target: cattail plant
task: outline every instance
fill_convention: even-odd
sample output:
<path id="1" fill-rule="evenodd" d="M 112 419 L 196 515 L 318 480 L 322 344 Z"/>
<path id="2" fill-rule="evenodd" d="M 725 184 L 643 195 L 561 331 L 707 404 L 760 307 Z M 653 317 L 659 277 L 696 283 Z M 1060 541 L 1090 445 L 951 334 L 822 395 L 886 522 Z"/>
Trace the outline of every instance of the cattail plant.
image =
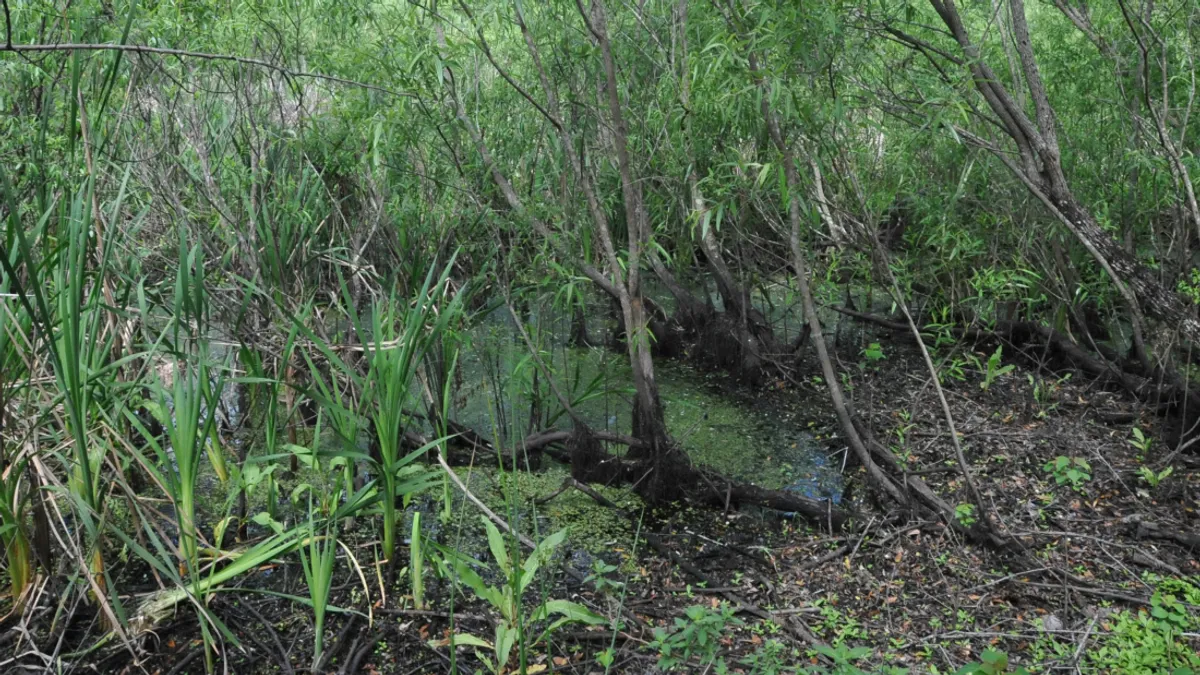
<path id="1" fill-rule="evenodd" d="M 347 449 L 336 453 L 347 458 L 368 463 L 376 476 L 371 485 L 363 487 L 376 495 L 382 516 L 382 547 L 390 578 L 394 579 L 397 532 L 397 499 L 438 483 L 438 474 L 414 465 L 418 458 L 440 444 L 434 440 L 406 454 L 401 453 L 414 414 L 410 407 L 417 399 L 417 374 L 423 358 L 433 341 L 438 339 L 461 312 L 461 294 L 451 297 L 446 286 L 454 258 L 437 277 L 432 268 L 427 272 L 422 286 L 411 301 L 404 301 L 395 290 L 388 299 L 374 303 L 371 310 L 370 334 L 366 332 L 358 316 L 346 285 L 342 284 L 344 309 L 349 316 L 365 352 L 367 370 L 365 377 L 327 342 L 293 316 L 293 324 L 329 362 L 330 366 L 361 390 L 364 415 L 373 426 L 376 452 L 369 455 Z M 325 409 L 336 409 L 348 400 L 314 375 L 317 396 Z M 348 442 L 353 415 L 333 410 L 334 423 Z"/>
<path id="2" fill-rule="evenodd" d="M 358 449 L 358 438 L 363 425 L 361 417 L 356 411 L 356 402 L 352 382 L 331 369 L 328 381 L 322 374 L 313 354 L 306 350 L 302 354 L 311 374 L 313 390 L 309 395 L 320 405 L 322 410 L 328 415 L 337 446 L 336 450 L 327 454 L 331 455 L 331 466 L 341 466 L 340 489 L 344 498 L 348 499 L 356 491 L 354 486 L 357 460 L 363 456 Z M 353 522 L 353 515 L 347 521 L 348 528 Z"/>
<path id="3" fill-rule="evenodd" d="M 16 610 L 20 611 L 26 590 L 33 580 L 34 570 L 33 554 L 23 521 L 22 497 L 19 487 L 28 459 L 20 455 L 14 460 L 3 455 L 4 450 L 0 450 L 0 466 L 4 466 L 0 473 L 0 548 L 7 566 L 13 603 Z"/>
<path id="4" fill-rule="evenodd" d="M 34 573 L 34 558 L 24 518 L 24 506 L 28 496 L 21 491 L 29 459 L 29 453 L 18 448 L 4 419 L 10 397 L 28 373 L 22 351 L 12 336 L 29 334 L 28 313 L 16 303 L 14 308 L 0 308 L 0 552 L 7 566 L 14 608 L 20 612 L 25 591 L 32 581 Z M 7 295 L 10 284 L 7 275 L 0 282 L 0 291 Z"/>
<path id="5" fill-rule="evenodd" d="M 414 513 L 410 541 L 410 560 L 409 567 L 411 587 L 414 608 L 418 610 L 425 610 L 423 571 L 424 573 L 424 559 L 420 525 L 421 515 L 419 511 Z"/>
<path id="6" fill-rule="evenodd" d="M 206 454 L 212 457 L 209 444 L 216 421 L 215 413 L 224 384 L 224 374 L 214 376 L 210 368 L 206 328 L 207 314 L 203 257 L 199 245 L 189 249 L 181 239 L 179 248 L 180 264 L 177 270 L 175 293 L 175 306 L 178 313 L 173 322 L 176 350 L 190 344 L 191 357 L 181 354 L 176 367 L 168 376 L 160 373 L 152 387 L 156 394 L 149 408 L 165 431 L 165 445 L 158 435 L 150 432 L 132 412 L 126 411 L 130 422 L 142 435 L 155 456 L 156 462 L 146 462 L 147 467 L 158 466 L 153 471 L 158 482 L 166 488 L 175 506 L 180 545 L 181 565 L 194 572 L 198 565 L 196 506 L 195 496 L 202 460 Z M 219 473 L 218 463 L 214 461 L 214 469 Z"/>

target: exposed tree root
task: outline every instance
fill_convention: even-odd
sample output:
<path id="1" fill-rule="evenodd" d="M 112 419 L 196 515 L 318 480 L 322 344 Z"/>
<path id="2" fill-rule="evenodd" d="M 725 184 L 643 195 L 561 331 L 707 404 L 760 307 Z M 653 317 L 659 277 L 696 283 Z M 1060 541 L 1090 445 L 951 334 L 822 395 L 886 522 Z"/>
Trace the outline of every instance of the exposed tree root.
<path id="1" fill-rule="evenodd" d="M 773 490 L 733 480 L 714 472 L 692 466 L 681 456 L 677 456 L 669 468 L 659 469 L 669 476 L 680 491 L 689 498 L 706 504 L 728 508 L 734 505 L 749 505 L 798 514 L 810 521 L 834 531 L 842 530 L 855 514 L 835 505 L 829 500 L 817 500 L 784 490 Z M 598 463 L 589 457 L 587 465 L 597 467 L 592 474 L 581 472 L 583 463 L 575 459 L 581 448 L 572 447 L 569 457 L 574 478 L 579 481 L 611 483 L 621 480 L 632 484 L 636 489 L 650 471 L 644 462 L 624 459 L 607 454 Z"/>
<path id="2" fill-rule="evenodd" d="M 891 450 L 879 443 L 869 431 L 861 419 L 855 417 L 854 422 L 871 453 L 884 470 L 897 477 L 911 499 L 910 504 L 918 511 L 917 515 L 927 515 L 923 511 L 942 521 L 974 542 L 1002 551 L 1023 552 L 1023 548 L 1016 539 L 994 531 L 978 522 L 969 527 L 963 526 L 955 516 L 955 508 L 939 496 L 920 476 L 906 470 L 895 457 Z"/>

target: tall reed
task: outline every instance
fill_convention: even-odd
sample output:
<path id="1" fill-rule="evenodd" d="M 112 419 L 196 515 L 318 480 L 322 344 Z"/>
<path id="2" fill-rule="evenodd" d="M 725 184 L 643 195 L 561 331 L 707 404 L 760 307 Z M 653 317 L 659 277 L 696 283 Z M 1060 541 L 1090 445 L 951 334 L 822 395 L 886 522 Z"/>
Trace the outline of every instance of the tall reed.
<path id="1" fill-rule="evenodd" d="M 61 200 L 52 203 L 28 231 L 20 222 L 21 209 L 5 173 L 0 169 L 0 183 L 9 212 L 0 253 L 0 262 L 15 297 L 30 317 L 32 349 L 47 356 L 57 390 L 49 409 L 61 404 L 64 422 L 63 443 L 71 448 L 67 460 L 67 494 L 80 528 L 78 533 L 89 571 L 88 582 L 96 600 L 107 603 L 109 585 L 100 542 L 104 495 L 97 477 L 107 446 L 91 441 L 99 400 L 108 391 L 100 385 L 109 375 L 113 331 L 105 329 L 110 315 L 101 291 L 111 288 L 108 276 L 114 253 L 111 238 L 100 251 L 92 245 L 92 226 L 101 216 L 93 211 L 95 186 L 91 177 L 85 178 Z M 127 171 L 106 217 L 111 219 L 122 213 L 129 175 Z M 53 223 L 54 237 L 48 232 Z M 110 621 L 115 616 L 106 610 Z"/>
<path id="2" fill-rule="evenodd" d="M 404 455 L 406 434 L 414 418 L 413 406 L 420 401 L 417 377 L 422 361 L 429 349 L 461 314 L 463 293 L 451 294 L 448 283 L 453 256 L 439 275 L 433 266 L 426 272 L 423 284 L 411 300 L 406 300 L 394 289 L 388 298 L 372 304 L 369 328 L 364 328 L 346 284 L 342 284 L 342 308 L 351 320 L 366 362 L 365 376 L 326 340 L 291 315 L 292 323 L 330 365 L 331 380 L 327 383 L 314 373 L 314 395 L 332 415 L 343 439 L 343 450 L 335 453 L 350 460 L 367 462 L 375 470 L 375 478 L 368 487 L 379 501 L 382 518 L 382 552 L 388 563 L 388 576 L 394 579 L 397 532 L 397 499 L 438 483 L 438 473 L 426 470 L 414 464 L 418 458 L 440 444 L 436 439 Z M 345 405 L 350 399 L 336 390 L 336 377 L 343 377 L 362 392 L 361 406 L 374 431 L 373 444 L 377 452 L 366 454 L 350 448 L 350 438 L 358 421 Z"/>
<path id="3" fill-rule="evenodd" d="M 28 459 L 21 455 L 12 460 L 0 453 L 0 460 L 4 467 L 0 474 L 0 548 L 7 566 L 14 609 L 19 613 L 22 608 L 26 590 L 32 582 L 34 573 L 34 562 L 32 549 L 25 528 L 22 504 L 24 499 L 20 491 L 20 484 Z"/>
<path id="4" fill-rule="evenodd" d="M 206 454 L 213 456 L 209 444 L 214 432 L 216 413 L 224 383 L 224 374 L 212 374 L 207 336 L 207 306 L 203 256 L 199 245 L 188 248 L 182 238 L 179 247 L 180 264 L 177 269 L 174 301 L 176 313 L 172 325 L 177 355 L 173 370 L 158 374 L 158 381 L 151 384 L 156 398 L 148 407 L 157 418 L 165 433 L 165 446 L 157 434 L 151 433 L 131 411 L 126 412 L 131 424 L 141 432 L 157 461 L 145 463 L 168 493 L 176 508 L 176 520 L 179 533 L 181 563 L 194 572 L 198 566 L 196 510 L 196 491 L 202 460 Z M 214 469 L 219 472 L 218 464 L 214 461 Z"/>
<path id="5" fill-rule="evenodd" d="M 29 314 L 19 304 L 7 298 L 11 284 L 7 274 L 0 281 L 0 291 L 5 297 L 0 298 L 0 362 L 0 551 L 7 566 L 14 609 L 20 611 L 25 590 L 32 583 L 34 572 L 34 560 L 24 516 L 28 495 L 21 489 L 30 457 L 14 432 L 14 425 L 4 418 L 11 398 L 29 378 L 25 360 L 26 356 L 16 336 L 28 336 L 30 329 Z M 14 250 L 9 246 L 10 256 Z"/>

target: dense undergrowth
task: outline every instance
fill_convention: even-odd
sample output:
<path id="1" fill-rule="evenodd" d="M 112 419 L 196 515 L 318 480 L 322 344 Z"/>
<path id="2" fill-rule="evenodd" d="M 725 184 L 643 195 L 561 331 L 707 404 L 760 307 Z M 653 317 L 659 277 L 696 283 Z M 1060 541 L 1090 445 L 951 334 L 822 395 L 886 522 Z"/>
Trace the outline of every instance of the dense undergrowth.
<path id="1" fill-rule="evenodd" d="M 0 672 L 750 673 L 1192 673 L 1200 668 L 1200 549 L 1194 343 L 1200 339 L 1194 76 L 1200 8 L 1193 2 L 827 2 L 277 2 L 5 0 L 0 67 L 0 550 Z"/>

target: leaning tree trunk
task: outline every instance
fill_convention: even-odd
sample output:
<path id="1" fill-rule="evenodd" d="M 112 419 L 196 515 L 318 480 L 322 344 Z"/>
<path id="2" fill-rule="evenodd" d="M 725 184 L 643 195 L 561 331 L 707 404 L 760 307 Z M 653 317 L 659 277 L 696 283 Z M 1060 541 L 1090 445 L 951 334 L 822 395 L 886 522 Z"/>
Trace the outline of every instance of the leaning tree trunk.
<path id="1" fill-rule="evenodd" d="M 1200 324 L 1186 301 L 1174 291 L 1162 284 L 1151 270 L 1126 251 L 1113 236 L 1104 231 L 1090 211 L 1081 205 L 1073 192 L 1062 168 L 1055 116 L 1032 49 L 1023 0 L 1010 0 L 1013 37 L 1034 110 L 1033 120 L 982 58 L 980 49 L 972 42 L 953 0 L 929 0 L 965 57 L 956 62 L 968 68 L 977 89 L 1018 151 L 1018 157 L 964 129 L 964 137 L 995 154 L 1079 241 L 1112 281 L 1129 307 L 1134 327 L 1134 339 L 1139 352 L 1145 353 L 1142 331 L 1143 312 L 1174 327 L 1191 342 L 1200 344 Z M 909 39 L 913 48 L 921 48 Z"/>
<path id="2" fill-rule="evenodd" d="M 700 186 L 697 162 L 695 156 L 690 114 L 680 119 L 688 168 L 686 181 L 692 210 L 697 222 L 697 240 L 724 304 L 723 317 L 707 316 L 700 336 L 705 358 L 733 372 L 736 376 L 752 380 L 759 377 L 765 365 L 787 350 L 782 348 L 765 316 L 752 304 L 748 290 L 735 279 L 725 259 L 708 215 L 709 207 Z M 687 34 L 688 0 L 678 0 L 676 11 L 680 25 L 679 36 L 680 103 L 683 110 L 690 110 L 691 75 Z"/>
<path id="3" fill-rule="evenodd" d="M 560 135 L 560 145 L 569 166 L 578 168 L 580 183 L 590 214 L 595 222 L 608 270 L 607 276 L 586 261 L 570 254 L 546 224 L 527 211 L 513 187 L 494 160 L 480 132 L 468 115 L 455 86 L 452 72 L 446 65 L 444 82 L 455 116 L 466 130 L 509 209 L 529 221 L 537 233 L 574 261 L 578 268 L 618 302 L 627 338 L 626 342 L 636 394 L 633 407 L 633 432 L 642 444 L 641 456 L 650 466 L 649 476 L 639 484 L 639 490 L 650 499 L 672 499 L 676 493 L 665 478 L 668 457 L 675 454 L 666 432 L 665 418 L 654 375 L 650 335 L 650 313 L 639 288 L 641 256 L 650 236 L 640 184 L 633 180 L 627 145 L 627 133 L 616 88 L 616 68 L 608 38 L 603 3 L 597 0 L 590 15 L 579 5 L 583 20 L 601 52 L 613 133 L 612 145 L 621 175 L 622 193 L 629 230 L 626 272 L 618 259 L 608 222 L 587 171 L 574 152 L 574 143 L 567 121 L 560 113 L 557 99 L 541 61 L 535 42 L 517 6 L 516 17 L 546 96 L 546 108 L 539 104 L 493 59 L 482 31 L 477 31 L 486 56 L 502 77 L 544 116 Z M 439 46 L 445 52 L 445 35 L 440 22 L 435 22 L 434 27 Z M 459 5 L 470 17 L 470 11 L 464 2 Z"/>
<path id="4" fill-rule="evenodd" d="M 760 110 L 769 138 L 781 156 L 788 192 L 788 243 L 801 296 L 807 331 L 814 343 L 827 389 L 838 420 L 850 448 L 868 472 L 871 481 L 899 505 L 906 506 L 910 503 L 908 497 L 874 460 L 855 424 L 841 387 L 839 377 L 827 347 L 809 282 L 809 269 L 801 241 L 802 222 L 800 200 L 801 186 L 794 153 L 771 106 L 771 86 L 760 68 L 757 55 L 752 51 L 748 58 L 749 69 L 760 91 Z"/>

